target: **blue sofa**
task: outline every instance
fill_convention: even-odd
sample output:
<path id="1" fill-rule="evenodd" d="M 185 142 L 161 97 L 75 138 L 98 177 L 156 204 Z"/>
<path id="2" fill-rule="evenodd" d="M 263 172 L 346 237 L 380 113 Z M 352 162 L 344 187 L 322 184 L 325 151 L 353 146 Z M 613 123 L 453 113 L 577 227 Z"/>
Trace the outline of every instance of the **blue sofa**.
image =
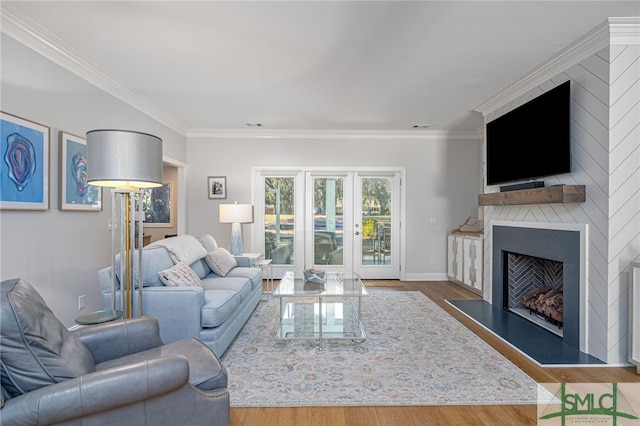
<path id="1" fill-rule="evenodd" d="M 162 341 L 168 343 L 189 337 L 196 337 L 211 348 L 218 356 L 222 356 L 258 304 L 262 296 L 262 270 L 252 266 L 250 258 L 236 257 L 238 266 L 232 269 L 224 276 L 215 275 L 203 257 L 218 247 L 213 236 L 207 235 L 196 238 L 189 235 L 180 235 L 153 243 L 143 248 L 143 301 L 142 314 L 153 316 L 158 319 Z M 189 265 L 201 281 L 201 286 L 165 286 L 157 273 L 172 267 L 178 261 L 186 261 L 175 257 L 179 253 L 189 258 Z M 111 266 L 98 271 L 100 289 L 104 307 L 110 310 L 111 302 Z M 120 276 L 119 257 L 116 261 L 116 301 L 120 300 Z M 138 251 L 134 251 L 134 270 L 138 264 L 137 257 Z M 137 290 L 133 298 L 134 306 L 137 306 Z"/>

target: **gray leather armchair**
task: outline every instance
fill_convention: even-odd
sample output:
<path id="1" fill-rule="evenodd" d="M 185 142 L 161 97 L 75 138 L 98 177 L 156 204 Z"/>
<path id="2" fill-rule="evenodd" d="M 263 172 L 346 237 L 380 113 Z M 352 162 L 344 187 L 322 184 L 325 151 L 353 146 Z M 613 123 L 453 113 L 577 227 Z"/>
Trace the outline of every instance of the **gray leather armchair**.
<path id="1" fill-rule="evenodd" d="M 212 350 L 193 337 L 164 345 L 159 336 L 158 321 L 152 317 L 116 321 L 99 325 L 83 327 L 71 332 L 64 327 L 29 283 L 19 278 L 1 282 L 0 307 L 0 371 L 1 375 L 0 424 L 8 425 L 229 425 L 229 399 L 226 370 Z"/>

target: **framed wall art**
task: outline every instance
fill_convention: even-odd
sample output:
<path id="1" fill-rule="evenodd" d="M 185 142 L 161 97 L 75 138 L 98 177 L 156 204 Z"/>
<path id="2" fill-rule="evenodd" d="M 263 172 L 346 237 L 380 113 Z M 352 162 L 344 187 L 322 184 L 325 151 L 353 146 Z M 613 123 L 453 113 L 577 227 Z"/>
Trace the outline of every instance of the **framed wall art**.
<path id="1" fill-rule="evenodd" d="M 142 201 L 144 216 L 144 227 L 173 227 L 174 214 L 172 214 L 172 182 L 164 183 L 161 187 L 142 189 Z"/>
<path id="2" fill-rule="evenodd" d="M 0 162 L 0 209 L 13 210 L 49 210 L 49 169 L 50 127 L 0 111 L 0 154 L 2 158 Z"/>
<path id="3" fill-rule="evenodd" d="M 208 195 L 208 199 L 226 199 L 227 195 L 226 188 L 226 177 L 220 176 L 209 176 L 207 181 Z"/>
<path id="4" fill-rule="evenodd" d="M 59 210 L 86 211 L 102 211 L 102 187 L 88 185 L 87 174 L 89 166 L 87 163 L 86 142 L 84 138 L 61 131 L 59 132 L 60 160 L 60 169 Z"/>

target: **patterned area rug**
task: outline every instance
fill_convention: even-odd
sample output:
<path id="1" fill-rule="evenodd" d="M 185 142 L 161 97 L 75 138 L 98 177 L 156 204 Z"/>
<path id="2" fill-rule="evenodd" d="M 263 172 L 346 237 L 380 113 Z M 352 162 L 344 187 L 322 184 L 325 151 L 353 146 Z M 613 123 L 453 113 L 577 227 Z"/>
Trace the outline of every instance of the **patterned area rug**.
<path id="1" fill-rule="evenodd" d="M 362 301 L 362 321 L 369 338 L 362 344 L 347 340 L 326 341 L 321 351 L 313 340 L 275 340 L 278 323 L 279 301 L 274 298 L 261 302 L 222 359 L 228 371 L 231 407 L 328 406 L 452 405 L 461 404 L 536 404 L 536 382 L 420 292 L 377 291 Z"/>

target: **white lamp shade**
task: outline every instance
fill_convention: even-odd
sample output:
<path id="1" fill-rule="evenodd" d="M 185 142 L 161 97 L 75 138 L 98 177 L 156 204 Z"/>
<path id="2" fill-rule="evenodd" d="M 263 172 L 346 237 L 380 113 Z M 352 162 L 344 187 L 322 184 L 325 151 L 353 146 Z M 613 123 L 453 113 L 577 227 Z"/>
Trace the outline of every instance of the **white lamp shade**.
<path id="1" fill-rule="evenodd" d="M 163 163 L 162 140 L 155 136 L 144 133 L 122 130 L 93 130 L 86 133 L 88 173 L 88 183 L 96 186 L 119 187 L 149 188 L 162 186 L 163 174 Z"/>
<path id="2" fill-rule="evenodd" d="M 250 204 L 219 204 L 219 219 L 221 223 L 253 223 L 253 206 Z"/>

